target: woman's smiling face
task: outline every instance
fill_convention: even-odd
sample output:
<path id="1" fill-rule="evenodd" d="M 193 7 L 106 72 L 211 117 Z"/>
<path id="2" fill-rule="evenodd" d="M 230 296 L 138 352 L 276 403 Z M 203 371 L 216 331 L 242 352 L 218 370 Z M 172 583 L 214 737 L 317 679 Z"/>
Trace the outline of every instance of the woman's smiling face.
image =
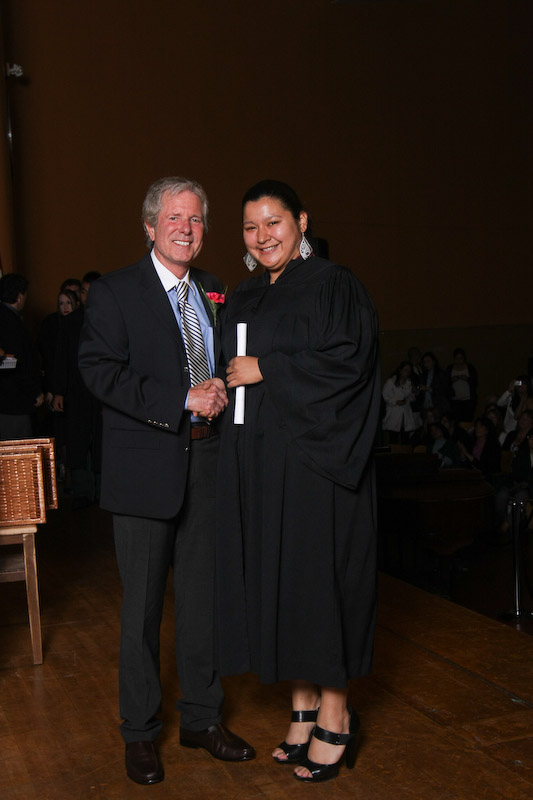
<path id="1" fill-rule="evenodd" d="M 269 272 L 271 283 L 275 281 L 283 271 L 290 260 L 298 257 L 301 238 L 307 227 L 307 213 L 302 210 L 297 221 L 290 211 L 284 207 L 278 199 L 265 196 L 256 201 L 250 201 L 245 205 L 243 213 L 243 237 L 246 248 L 253 258 Z"/>

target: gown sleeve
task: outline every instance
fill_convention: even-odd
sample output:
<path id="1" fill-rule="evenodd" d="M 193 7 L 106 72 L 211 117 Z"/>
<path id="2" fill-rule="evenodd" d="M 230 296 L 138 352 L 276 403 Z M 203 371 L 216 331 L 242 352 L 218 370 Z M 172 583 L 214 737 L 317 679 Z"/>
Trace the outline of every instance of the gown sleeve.
<path id="1" fill-rule="evenodd" d="M 373 447 L 379 414 L 380 392 L 377 337 L 377 319 L 373 304 L 362 285 L 348 269 L 337 267 L 329 278 L 320 284 L 308 310 L 310 321 L 309 348 L 298 352 L 284 352 L 278 349 L 259 358 L 259 366 L 264 379 L 265 389 L 274 407 L 278 423 L 293 447 L 298 448 L 301 457 L 310 468 L 339 484 L 356 489 L 366 468 Z"/>

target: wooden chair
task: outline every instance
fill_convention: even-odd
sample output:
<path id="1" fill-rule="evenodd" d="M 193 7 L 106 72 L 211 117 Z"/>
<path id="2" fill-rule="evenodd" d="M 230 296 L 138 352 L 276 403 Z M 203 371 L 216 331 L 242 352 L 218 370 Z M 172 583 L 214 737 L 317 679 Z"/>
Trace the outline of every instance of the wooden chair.
<path id="1" fill-rule="evenodd" d="M 57 508 L 57 488 L 53 439 L 26 439 L 5 441 L 0 444 L 0 546 L 9 546 L 6 552 L 0 556 L 0 582 L 25 581 L 27 595 L 31 642 L 34 664 L 41 664 L 43 660 L 35 537 L 37 525 L 46 522 L 46 509 Z"/>
<path id="2" fill-rule="evenodd" d="M 57 485 L 55 465 L 55 440 L 52 438 L 30 438 L 32 439 L 4 440 L 0 440 L 0 452 L 4 453 L 15 452 L 28 452 L 40 450 L 42 452 L 44 485 L 45 495 L 45 506 L 47 510 L 58 509 L 58 504 Z"/>

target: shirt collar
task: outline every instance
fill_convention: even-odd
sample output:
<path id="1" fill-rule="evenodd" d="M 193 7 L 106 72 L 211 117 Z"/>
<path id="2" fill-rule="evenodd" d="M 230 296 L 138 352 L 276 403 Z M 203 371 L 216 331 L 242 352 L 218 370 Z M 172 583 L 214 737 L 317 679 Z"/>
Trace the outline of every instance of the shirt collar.
<path id="1" fill-rule="evenodd" d="M 178 283 L 185 282 L 193 292 L 196 295 L 196 288 L 190 276 L 190 271 L 189 269 L 183 279 L 178 279 L 168 268 L 163 265 L 152 250 L 150 254 L 155 269 L 162 284 L 164 289 L 167 293 L 176 287 Z"/>

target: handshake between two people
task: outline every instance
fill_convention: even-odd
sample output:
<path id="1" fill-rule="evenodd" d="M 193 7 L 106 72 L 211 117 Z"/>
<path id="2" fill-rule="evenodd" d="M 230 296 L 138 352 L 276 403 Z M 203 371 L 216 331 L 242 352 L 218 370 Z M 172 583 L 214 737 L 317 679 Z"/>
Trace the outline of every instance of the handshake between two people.
<path id="1" fill-rule="evenodd" d="M 228 405 L 228 399 L 224 382 L 219 378 L 214 377 L 192 387 L 189 391 L 187 406 L 188 410 L 211 421 L 219 416 Z M 260 382 L 264 379 L 258 365 L 258 358 L 246 356 L 232 358 L 227 369 L 228 387 L 233 388 L 240 385 L 247 385 Z"/>
<path id="2" fill-rule="evenodd" d="M 187 406 L 188 410 L 211 421 L 219 416 L 224 410 L 228 404 L 228 399 L 224 383 L 220 378 L 214 377 L 200 383 L 191 388 L 188 395 Z"/>

